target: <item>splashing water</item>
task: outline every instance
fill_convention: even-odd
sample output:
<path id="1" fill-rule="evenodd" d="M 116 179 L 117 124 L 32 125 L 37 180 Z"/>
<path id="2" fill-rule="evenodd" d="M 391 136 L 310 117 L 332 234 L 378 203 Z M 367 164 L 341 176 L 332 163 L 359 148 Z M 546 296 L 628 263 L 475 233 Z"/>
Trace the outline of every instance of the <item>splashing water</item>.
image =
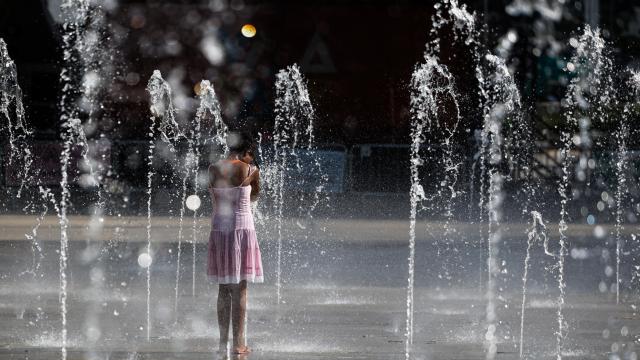
<path id="1" fill-rule="evenodd" d="M 618 225 L 618 217 L 622 217 L 622 202 L 626 194 L 626 190 L 628 189 L 626 173 L 624 170 L 628 164 L 628 154 L 626 141 L 628 140 L 630 130 L 628 124 L 628 122 L 632 115 L 635 114 L 634 106 L 640 98 L 640 72 L 632 70 L 630 70 L 630 76 L 628 83 L 632 90 L 632 103 L 626 102 L 623 112 L 623 117 L 619 126 L 617 137 L 618 143 L 619 158 L 617 164 L 620 168 L 617 167 L 618 190 L 619 194 L 616 198 L 616 225 Z M 635 265 L 634 264 L 631 276 L 631 285 L 636 284 L 640 278 L 640 265 Z M 638 252 L 638 244 L 636 234 L 631 234 L 631 242 L 632 246 L 631 253 L 634 254 Z M 638 264 L 638 259 L 633 255 L 631 261 Z M 618 236 L 618 232 L 622 233 L 622 227 L 616 229 L 616 236 Z M 625 156 L 622 156 L 623 152 Z"/>
<path id="2" fill-rule="evenodd" d="M 621 282 L 620 271 L 623 243 L 622 235 L 623 227 L 623 205 L 627 195 L 628 189 L 626 176 L 626 172 L 628 167 L 628 157 L 627 144 L 630 130 L 628 123 L 630 112 L 629 103 L 626 103 L 623 111 L 623 115 L 619 123 L 618 128 L 615 134 L 617 145 L 617 153 L 618 157 L 616 161 L 616 181 L 615 202 L 616 206 L 615 217 L 616 262 L 616 303 L 620 304 L 620 286 Z M 631 87 L 635 86 L 635 82 L 631 81 Z M 633 89 L 637 92 L 639 89 Z"/>
<path id="3" fill-rule="evenodd" d="M 181 188 L 181 204 L 179 212 L 179 216 L 178 233 L 177 237 L 178 241 L 177 248 L 176 269 L 176 273 L 174 291 L 174 313 L 177 321 L 179 294 L 179 288 L 181 268 L 182 246 L 184 223 L 184 217 L 186 209 L 187 193 L 187 184 L 190 172 L 188 166 L 191 160 L 190 158 L 185 163 L 185 168 Z"/>
<path id="4" fill-rule="evenodd" d="M 548 244 L 546 224 L 545 226 L 541 213 L 535 211 L 531 211 L 530 214 L 532 218 L 531 225 L 527 231 L 527 244 L 526 255 L 524 263 L 524 268 L 522 280 L 523 282 L 520 329 L 519 354 L 520 358 L 523 358 L 524 352 L 524 330 L 525 312 L 527 291 L 528 271 L 530 267 L 531 253 L 534 244 L 542 240 L 544 244 Z"/>
<path id="5" fill-rule="evenodd" d="M 432 18 L 431 39 L 427 45 L 424 57 L 426 62 L 417 65 L 412 75 L 410 100 L 412 117 L 411 122 L 410 168 L 411 176 L 408 272 L 405 343 L 405 358 L 410 359 L 414 325 L 414 289 L 416 222 L 418 211 L 426 209 L 424 204 L 427 197 L 421 183 L 420 169 L 424 167 L 426 159 L 434 155 L 437 150 L 442 150 L 442 159 L 444 166 L 444 175 L 437 193 L 445 201 L 445 233 L 442 240 L 443 246 L 438 246 L 438 252 L 443 251 L 453 255 L 452 229 L 450 225 L 453 215 L 453 203 L 460 193 L 456 188 L 461 161 L 455 153 L 454 138 L 457 134 L 461 118 L 454 78 L 445 65 L 439 63 L 440 49 L 440 33 L 446 25 L 452 27 L 455 40 L 463 38 L 466 45 L 473 47 L 477 46 L 475 15 L 468 12 L 465 5 L 458 5 L 457 0 L 446 0 L 435 5 L 436 12 Z M 455 120 L 448 124 L 440 119 L 444 110 L 439 102 L 443 101 L 452 104 Z M 432 146 L 423 149 L 423 145 L 427 140 L 427 135 L 435 136 L 439 149 Z M 442 278 L 451 279 L 448 270 L 448 264 L 444 264 Z M 478 60 L 475 54 L 473 60 Z"/>
<path id="6" fill-rule="evenodd" d="M 431 39 L 427 46 L 427 52 L 431 55 L 439 55 L 441 46 L 440 32 L 446 26 L 452 26 L 454 39 L 457 43 L 462 37 L 465 45 L 477 46 L 477 38 L 476 19 L 475 14 L 470 13 L 467 9 L 465 4 L 459 5 L 457 0 L 444 0 L 440 3 L 436 3 L 434 7 L 436 11 L 432 19 L 432 27 L 430 31 Z"/>
<path id="7" fill-rule="evenodd" d="M 411 128 L 410 169 L 411 173 L 410 210 L 409 274 L 407 292 L 407 310 L 405 352 L 407 358 L 409 357 L 413 336 L 413 324 L 415 249 L 415 230 L 418 207 L 427 198 L 421 183 L 420 168 L 425 165 L 425 156 L 421 150 L 427 134 L 437 129 L 443 131 L 445 135 L 441 145 L 446 148 L 445 153 L 450 155 L 444 160 L 448 170 L 445 176 L 451 183 L 457 176 L 458 166 L 453 159 L 452 139 L 456 132 L 460 119 L 460 115 L 453 77 L 445 65 L 439 64 L 435 58 L 425 54 L 425 63 L 418 65 L 412 74 L 411 89 L 411 109 L 412 115 Z M 441 110 L 439 105 L 443 100 L 454 104 L 456 121 L 451 125 L 439 121 Z M 453 191 L 452 196 L 456 196 Z M 455 185 L 454 181 L 451 188 Z"/>
<path id="8" fill-rule="evenodd" d="M 17 68 L 14 62 L 9 56 L 6 43 L 0 37 L 0 113 L 6 120 L 6 124 L 0 124 L 0 134 L 9 139 L 9 155 L 5 165 L 18 168 L 16 177 L 20 180 L 20 185 L 15 197 L 20 198 L 23 190 L 27 184 L 31 184 L 37 175 L 32 168 L 33 155 L 30 143 L 33 131 L 28 126 L 22 99 L 22 91 L 18 83 Z M 23 271 L 36 277 L 43 257 L 42 249 L 37 237 L 37 233 L 43 219 L 47 212 L 46 202 L 41 215 L 37 217 L 36 224 L 32 229 L 31 234 L 25 234 L 26 238 L 31 242 L 33 258 L 31 268 Z M 29 203 L 24 209 L 25 211 L 34 204 Z"/>
<path id="9" fill-rule="evenodd" d="M 154 70 L 146 89 L 150 97 L 150 108 L 151 118 L 148 136 L 149 136 L 149 150 L 147 158 L 148 171 L 147 178 L 147 224 L 146 229 L 147 243 L 146 254 L 152 259 L 151 232 L 151 218 L 152 212 L 151 208 L 153 179 L 155 173 L 154 168 L 154 151 L 156 147 L 156 133 L 161 140 L 167 144 L 172 152 L 175 152 L 175 146 L 184 135 L 183 135 L 178 126 L 175 116 L 176 110 L 173 104 L 170 85 L 163 79 L 159 70 Z M 151 280 L 151 264 L 146 266 L 147 288 L 147 340 L 150 339 L 151 324 L 150 313 Z"/>
<path id="10" fill-rule="evenodd" d="M 33 160 L 31 148 L 28 141 L 32 134 L 32 130 L 28 127 L 25 116 L 25 112 L 22 100 L 22 91 L 18 83 L 17 70 L 15 63 L 9 56 L 7 46 L 3 39 L 0 37 L 0 113 L 6 121 L 6 125 L 0 125 L 0 133 L 8 132 L 4 137 L 9 139 L 9 155 L 7 159 L 7 166 L 15 165 L 18 170 L 17 178 L 20 179 L 20 186 L 17 195 L 19 199 L 26 184 L 30 183 L 33 176 L 31 167 Z"/>
<path id="11" fill-rule="evenodd" d="M 568 252 L 567 245 L 567 208 L 570 192 L 569 188 L 571 173 L 570 167 L 574 157 L 572 154 L 573 144 L 580 145 L 580 159 L 575 169 L 576 177 L 579 181 L 588 181 L 586 171 L 590 159 L 591 141 L 589 135 L 590 117 L 604 121 L 609 117 L 600 111 L 601 105 L 615 102 L 613 96 L 610 60 L 604 55 L 605 43 L 598 29 L 593 30 L 587 25 L 578 40 L 569 42 L 577 49 L 567 65 L 567 70 L 575 73 L 575 77 L 571 80 L 563 103 L 566 110 L 566 129 L 561 132 L 561 137 L 562 148 L 560 152 L 562 167 L 562 175 L 558 185 L 558 190 L 561 199 L 560 203 L 559 240 L 560 248 L 557 255 L 558 281 L 559 294 L 557 304 L 557 319 L 558 323 L 557 340 L 557 359 L 561 359 L 566 327 L 563 314 L 565 302 L 565 291 L 566 285 L 564 276 L 565 258 Z M 579 135 L 573 135 L 575 131 L 579 131 Z"/>
<path id="12" fill-rule="evenodd" d="M 228 129 L 222 118 L 221 106 L 213 86 L 208 80 L 203 80 L 200 84 L 198 98 L 199 96 L 200 104 L 195 117 L 201 121 L 210 117 L 205 131 L 202 131 L 204 137 L 203 141 L 206 145 L 211 144 L 220 147 L 223 154 L 224 154 L 228 151 L 226 141 Z"/>
<path id="13" fill-rule="evenodd" d="M 209 81 L 203 80 L 200 84 L 200 91 L 198 95 L 200 104 L 197 110 L 194 125 L 189 141 L 190 145 L 189 148 L 193 150 L 193 162 L 192 171 L 194 194 L 198 193 L 200 181 L 199 180 L 199 164 L 201 156 L 200 149 L 202 145 L 208 142 L 214 142 L 218 147 L 222 149 L 223 154 L 227 152 L 226 138 L 227 134 L 227 128 L 222 119 L 221 112 L 221 108 L 214 89 Z M 192 295 L 195 296 L 196 286 L 196 248 L 197 228 L 198 206 L 193 209 L 192 236 Z M 208 119 L 212 119 L 212 126 L 208 126 L 208 131 L 205 138 L 202 137 L 202 129 L 203 121 Z"/>
<path id="14" fill-rule="evenodd" d="M 200 103 L 196 111 L 196 115 L 187 142 L 187 151 L 182 182 L 182 188 L 177 250 L 174 308 L 174 314 L 178 313 L 179 288 L 181 264 L 184 217 L 188 201 L 187 194 L 187 185 L 190 178 L 193 185 L 194 195 L 198 200 L 197 195 L 200 183 L 199 165 L 201 157 L 200 149 L 202 145 L 213 145 L 221 150 L 222 154 L 227 152 L 226 138 L 228 130 L 226 125 L 222 120 L 220 103 L 217 98 L 214 88 L 208 80 L 202 80 L 199 85 L 197 94 Z M 196 244 L 198 211 L 199 206 L 188 206 L 193 212 L 191 246 L 192 244 L 192 296 L 195 296 L 196 282 Z M 206 131 L 202 131 L 204 121 L 209 122 L 205 127 Z"/>
<path id="15" fill-rule="evenodd" d="M 488 101 L 485 106 L 482 134 L 483 151 L 488 159 L 489 171 L 489 197 L 487 205 L 487 212 L 489 216 L 488 261 L 487 304 L 487 332 L 485 336 L 487 349 L 486 359 L 494 359 L 497 353 L 496 333 L 498 324 L 495 300 L 498 276 L 503 272 L 500 266 L 506 266 L 505 260 L 499 262 L 500 243 L 502 239 L 502 232 L 500 225 L 502 218 L 502 204 L 504 196 L 502 189 L 505 177 L 500 168 L 504 161 L 503 125 L 507 119 L 517 122 L 519 118 L 518 114 L 521 107 L 520 94 L 510 73 L 503 59 L 493 55 L 489 54 L 485 56 L 488 76 L 482 85 Z"/>
<path id="16" fill-rule="evenodd" d="M 275 123 L 273 133 L 273 158 L 267 166 L 271 168 L 264 173 L 273 178 L 273 188 L 269 190 L 273 199 L 274 213 L 276 220 L 277 250 L 276 289 L 277 304 L 281 303 L 282 271 L 283 221 L 285 206 L 285 188 L 292 178 L 292 173 L 306 171 L 314 171 L 314 169 L 303 169 L 301 158 L 302 153 L 309 154 L 314 160 L 315 173 L 320 174 L 318 159 L 314 156 L 315 144 L 314 129 L 315 111 L 311 102 L 306 82 L 302 75 L 299 67 L 295 64 L 279 71 L 276 77 Z M 318 203 L 320 190 L 322 192 L 322 185 L 314 193 L 314 197 L 309 205 L 305 206 L 307 215 L 311 217 Z M 301 196 L 298 206 L 304 206 L 305 199 Z"/>
<path id="17" fill-rule="evenodd" d="M 62 359 L 66 360 L 67 354 L 66 348 L 67 342 L 67 285 L 68 229 L 67 209 L 70 199 L 68 172 L 71 156 L 71 151 L 74 144 L 79 144 L 82 148 L 82 154 L 84 158 L 88 147 L 86 135 L 80 119 L 80 112 L 75 101 L 80 97 L 79 89 L 73 85 L 79 82 L 78 76 L 83 76 L 86 70 L 82 58 L 83 39 L 85 32 L 85 26 L 89 12 L 89 2 L 81 0 L 64 0 L 61 4 L 61 11 L 64 19 L 63 52 L 64 65 L 61 72 L 62 92 L 60 100 L 61 124 L 61 135 L 63 143 L 63 148 L 60 161 L 61 165 L 61 179 L 60 183 L 61 193 L 60 205 L 58 209 L 61 236 L 60 249 L 60 302 L 62 322 L 61 347 Z"/>
<path id="18" fill-rule="evenodd" d="M 463 40 L 465 45 L 469 46 L 473 55 L 475 75 L 479 85 L 478 93 L 484 120 L 480 136 L 481 148 L 478 155 L 478 162 L 480 166 L 480 221 L 484 220 L 482 214 L 486 212 L 488 224 L 487 243 L 487 263 L 488 267 L 487 294 L 487 312 L 486 355 L 487 359 L 494 359 L 497 352 L 496 336 L 497 320 L 495 298 L 497 277 L 501 272 L 497 257 L 501 240 L 500 226 L 503 196 L 502 187 L 506 177 L 499 171 L 507 156 L 503 150 L 503 124 L 507 118 L 518 124 L 519 118 L 517 114 L 521 107 L 520 96 L 514 81 L 502 59 L 492 55 L 480 58 L 479 44 L 477 40 L 478 33 L 474 15 L 468 12 L 464 6 L 459 6 L 456 0 L 450 0 L 435 5 L 436 10 L 431 31 L 432 39 L 428 46 L 426 58 L 437 56 L 440 51 L 440 33 L 445 26 L 451 26 L 455 40 Z M 413 324 L 413 280 L 415 245 L 415 216 L 420 198 L 425 196 L 420 184 L 419 167 L 424 163 L 424 159 L 416 155 L 420 150 L 420 144 L 425 141 L 422 132 L 425 126 L 415 122 L 415 111 L 412 126 L 411 170 L 412 174 L 410 229 L 409 282 L 407 294 L 407 331 L 406 358 L 409 358 Z M 454 173 L 443 182 L 451 188 L 450 204 L 455 197 L 455 180 L 458 174 Z M 452 151 L 445 151 L 445 161 L 452 161 Z M 445 134 L 444 144 L 448 145 L 449 140 Z M 458 121 L 454 121 L 453 132 L 457 127 Z M 449 166 L 444 166 L 446 170 L 453 169 Z"/>

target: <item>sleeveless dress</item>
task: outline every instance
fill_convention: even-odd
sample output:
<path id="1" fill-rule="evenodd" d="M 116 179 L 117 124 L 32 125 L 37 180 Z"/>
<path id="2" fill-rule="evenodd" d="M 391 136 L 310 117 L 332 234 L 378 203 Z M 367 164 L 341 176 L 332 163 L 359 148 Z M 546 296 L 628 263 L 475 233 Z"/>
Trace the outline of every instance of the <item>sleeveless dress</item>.
<path id="1" fill-rule="evenodd" d="M 263 282 L 263 272 L 261 256 L 254 225 L 254 221 L 250 203 L 251 185 L 247 185 L 243 182 L 240 186 L 228 188 L 209 188 L 214 204 L 214 211 L 212 215 L 212 226 L 209 239 L 208 254 L 208 267 L 207 272 L 210 278 L 220 284 L 237 284 L 243 280 L 250 282 L 259 283 Z M 244 181 L 249 179 L 253 171 L 250 166 L 248 178 Z"/>

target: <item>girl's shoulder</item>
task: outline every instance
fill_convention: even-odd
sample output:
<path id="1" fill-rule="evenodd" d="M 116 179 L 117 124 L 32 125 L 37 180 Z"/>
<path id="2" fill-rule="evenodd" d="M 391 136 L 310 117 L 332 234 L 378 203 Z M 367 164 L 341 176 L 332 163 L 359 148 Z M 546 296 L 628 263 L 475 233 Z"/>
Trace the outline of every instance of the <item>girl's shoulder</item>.
<path id="1" fill-rule="evenodd" d="M 209 165 L 209 172 L 220 173 L 227 173 L 231 172 L 242 173 L 248 172 L 249 170 L 253 171 L 254 167 L 246 163 L 239 160 L 225 160 L 223 159 Z"/>

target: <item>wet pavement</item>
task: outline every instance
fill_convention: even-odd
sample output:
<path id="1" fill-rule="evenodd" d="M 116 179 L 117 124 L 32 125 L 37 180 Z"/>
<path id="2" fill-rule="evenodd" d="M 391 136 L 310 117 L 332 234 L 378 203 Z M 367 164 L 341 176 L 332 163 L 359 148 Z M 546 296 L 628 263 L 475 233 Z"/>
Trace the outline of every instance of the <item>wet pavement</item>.
<path id="1" fill-rule="evenodd" d="M 408 244 L 398 241 L 366 241 L 320 235 L 283 241 L 282 303 L 276 304 L 276 242 L 267 236 L 261 239 L 267 283 L 249 286 L 248 340 L 254 351 L 248 359 L 404 359 Z M 177 243 L 169 241 L 154 244 L 151 286 L 151 337 L 146 339 L 146 271 L 137 264 L 137 256 L 145 247 L 144 239 L 135 238 L 128 241 L 71 241 L 70 250 L 68 314 L 68 359 L 217 359 L 218 336 L 215 315 L 216 285 L 208 283 L 204 272 L 206 243 L 196 244 L 194 295 L 192 244 L 183 243 L 177 304 L 175 296 Z M 452 246 L 425 235 L 418 238 L 416 261 L 415 328 L 411 359 L 484 359 L 485 307 L 484 245 L 482 239 L 473 233 L 470 226 L 461 227 Z M 567 295 L 564 315 L 568 330 L 562 348 L 563 359 L 635 359 L 634 347 L 640 334 L 640 321 L 634 306 L 639 305 L 633 255 L 621 258 L 621 304 L 616 304 L 611 269 L 616 264 L 608 236 L 596 238 L 587 231 L 573 234 L 566 266 Z M 61 334 L 57 241 L 41 241 L 42 259 L 32 249 L 32 243 L 22 240 L 0 240 L 0 359 L 60 359 Z M 555 359 L 558 291 L 554 258 L 545 255 L 539 243 L 533 248 L 524 325 L 524 359 Z M 498 280 L 498 359 L 519 359 L 520 315 L 522 296 L 522 274 L 526 243 L 521 227 L 514 227 L 500 248 L 505 270 Z M 366 220 L 360 220 L 353 229 L 367 225 Z"/>

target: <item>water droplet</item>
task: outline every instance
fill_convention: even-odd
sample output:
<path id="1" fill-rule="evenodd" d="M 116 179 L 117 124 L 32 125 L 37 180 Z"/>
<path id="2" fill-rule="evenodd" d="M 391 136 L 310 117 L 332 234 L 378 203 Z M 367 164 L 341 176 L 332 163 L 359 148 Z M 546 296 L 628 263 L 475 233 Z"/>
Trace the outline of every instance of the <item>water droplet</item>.
<path id="1" fill-rule="evenodd" d="M 196 211 L 201 205 L 201 201 L 199 197 L 199 196 L 194 194 L 187 197 L 186 201 L 186 205 L 189 210 Z"/>
<path id="2" fill-rule="evenodd" d="M 140 254 L 138 258 L 138 263 L 140 267 L 146 268 L 150 266 L 152 262 L 152 258 L 147 252 Z"/>

